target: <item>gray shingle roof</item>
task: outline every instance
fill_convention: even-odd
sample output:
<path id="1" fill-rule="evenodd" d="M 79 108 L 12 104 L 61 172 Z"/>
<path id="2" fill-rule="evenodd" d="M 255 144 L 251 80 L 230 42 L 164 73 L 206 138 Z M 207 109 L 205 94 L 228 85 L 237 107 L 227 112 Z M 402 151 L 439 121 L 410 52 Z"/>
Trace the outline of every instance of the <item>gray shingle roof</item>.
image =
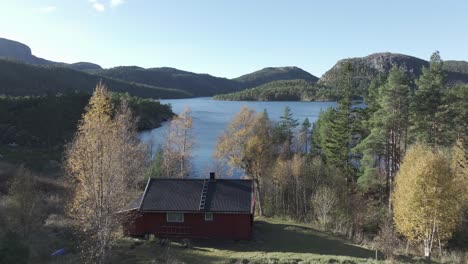
<path id="1" fill-rule="evenodd" d="M 142 202 L 141 201 L 140 211 L 195 211 L 200 212 L 199 207 L 204 181 L 204 179 L 150 179 L 146 188 Z M 227 179 L 218 179 L 209 182 L 205 208 L 203 211 L 214 212 L 240 212 L 247 213 L 251 212 L 253 188 L 251 180 Z"/>

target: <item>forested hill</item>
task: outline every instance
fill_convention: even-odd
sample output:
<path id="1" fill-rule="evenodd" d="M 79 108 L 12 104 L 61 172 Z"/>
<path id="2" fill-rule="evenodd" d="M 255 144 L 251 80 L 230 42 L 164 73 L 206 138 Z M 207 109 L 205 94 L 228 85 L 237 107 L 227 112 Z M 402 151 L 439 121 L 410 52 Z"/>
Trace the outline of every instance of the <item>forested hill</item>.
<path id="1" fill-rule="evenodd" d="M 225 100 L 248 101 L 325 101 L 336 100 L 338 96 L 337 90 L 308 80 L 282 80 L 280 81 L 275 81 L 264 84 L 260 86 L 233 93 L 218 95 L 213 98 L 216 100 Z"/>
<path id="2" fill-rule="evenodd" d="M 5 58 L 15 60 L 26 63 L 36 65 L 51 65 L 68 67 L 74 69 L 81 70 L 102 69 L 99 65 L 93 63 L 87 62 L 81 62 L 70 64 L 58 62 L 51 61 L 41 58 L 37 57 L 33 55 L 31 49 L 26 45 L 22 43 L 4 38 L 0 38 L 0 58 Z"/>
<path id="3" fill-rule="evenodd" d="M 273 81 L 284 80 L 294 80 L 301 79 L 313 82 L 317 82 L 319 78 L 297 67 L 269 67 L 247 74 L 241 76 L 232 80 L 242 83 L 243 88 L 250 88 L 259 86 Z"/>
<path id="4" fill-rule="evenodd" d="M 190 93 L 180 90 L 163 88 L 152 86 L 127 82 L 110 78 L 89 74 L 85 72 L 64 67 L 50 66 L 36 66 L 15 61 L 0 59 L 0 94 L 14 96 L 25 96 L 64 93 L 78 91 L 91 93 L 100 80 L 108 87 L 110 91 L 125 93 L 127 92 L 131 95 L 146 98 L 162 99 L 167 98 L 184 98 L 193 97 Z"/>
<path id="5" fill-rule="evenodd" d="M 213 95 L 238 91 L 241 89 L 241 85 L 237 82 L 224 78 L 217 77 L 206 74 L 200 74 L 167 67 L 157 68 L 147 68 L 149 69 L 133 66 L 121 66 L 107 69 L 92 71 L 91 72 L 100 76 L 110 77 L 127 81 L 163 87 L 167 87 L 184 90 L 196 96 L 211 96 Z"/>
<path id="6" fill-rule="evenodd" d="M 354 94 L 361 95 L 365 95 L 370 82 L 379 75 L 386 76 L 394 64 L 405 70 L 406 74 L 413 80 L 419 77 L 422 72 L 422 67 L 429 67 L 429 61 L 406 55 L 386 52 L 387 53 L 375 53 L 365 57 L 349 58 L 338 61 L 332 68 L 322 75 L 318 82 L 325 85 L 333 87 L 337 87 L 344 70 L 344 65 L 349 62 L 352 66 L 352 75 L 355 89 Z M 460 61 L 445 61 L 444 66 L 447 76 L 447 82 L 452 85 L 458 83 L 468 83 L 468 62 Z"/>
<path id="7" fill-rule="evenodd" d="M 467 74 L 468 76 L 468 62 L 464 61 L 449 60 L 445 60 L 443 66 L 446 71 L 448 71 L 454 73 L 458 73 Z"/>

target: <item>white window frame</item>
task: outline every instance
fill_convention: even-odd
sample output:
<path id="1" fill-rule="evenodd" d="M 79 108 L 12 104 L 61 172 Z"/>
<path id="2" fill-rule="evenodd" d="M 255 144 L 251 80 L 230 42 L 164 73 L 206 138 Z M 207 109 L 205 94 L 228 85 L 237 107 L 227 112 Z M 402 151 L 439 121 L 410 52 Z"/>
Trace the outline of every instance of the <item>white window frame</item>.
<path id="1" fill-rule="evenodd" d="M 167 212 L 166 214 L 166 218 L 167 222 L 179 223 L 183 223 L 184 221 L 184 213 L 178 212 Z M 173 216 L 171 220 L 170 214 L 171 215 L 174 216 L 182 216 L 180 217 L 175 217 L 175 220 Z"/>
<path id="2" fill-rule="evenodd" d="M 213 213 L 209 212 L 205 212 L 204 217 L 205 221 L 213 221 Z M 211 217 L 206 217 L 209 216 Z"/>

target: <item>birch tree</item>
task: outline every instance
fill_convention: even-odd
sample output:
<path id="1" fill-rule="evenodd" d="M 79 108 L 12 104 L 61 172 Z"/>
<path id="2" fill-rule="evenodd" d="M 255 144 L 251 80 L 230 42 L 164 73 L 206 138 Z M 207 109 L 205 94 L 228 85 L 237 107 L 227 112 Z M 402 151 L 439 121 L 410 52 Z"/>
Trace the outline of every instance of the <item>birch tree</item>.
<path id="1" fill-rule="evenodd" d="M 395 183 L 395 190 L 393 194 L 394 218 L 396 229 L 409 240 L 423 243 L 425 257 L 430 259 L 433 247 L 436 241 L 446 241 L 451 237 L 455 229 L 460 218 L 461 205 L 463 200 L 460 194 L 465 190 L 463 185 L 460 185 L 456 176 L 451 169 L 449 159 L 440 150 L 434 149 L 426 145 L 419 144 L 412 147 L 407 153 L 404 159 Z"/>
<path id="2" fill-rule="evenodd" d="M 257 114 L 246 106 L 243 106 L 240 111 L 229 124 L 228 127 L 218 140 L 218 142 L 215 153 L 216 158 L 225 162 L 232 168 L 237 168 L 243 170 L 246 175 L 254 180 L 255 192 L 258 211 L 260 215 L 264 215 L 262 184 L 266 179 L 272 160 L 272 148 L 271 125 L 268 116 L 265 112 Z"/>
<path id="3" fill-rule="evenodd" d="M 170 124 L 166 136 L 162 154 L 162 162 L 163 170 L 166 176 L 166 177 L 185 178 L 190 175 L 191 169 L 192 154 L 195 143 L 193 132 L 193 122 L 190 108 L 185 108 L 183 112 L 173 119 Z"/>
<path id="4" fill-rule="evenodd" d="M 145 149 L 137 142 L 135 130 L 136 124 L 127 106 L 123 105 L 117 113 L 111 101 L 109 93 L 104 85 L 98 84 L 79 124 L 77 132 L 72 143 L 67 147 L 66 154 L 65 167 L 70 177 L 70 185 L 73 193 L 68 205 L 68 213 L 75 221 L 81 240 L 81 254 L 84 263 L 108 263 L 110 255 L 110 250 L 116 239 L 116 232 L 123 219 L 117 212 L 126 206 L 131 199 L 132 189 L 130 188 L 142 173 L 141 170 L 144 166 Z"/>

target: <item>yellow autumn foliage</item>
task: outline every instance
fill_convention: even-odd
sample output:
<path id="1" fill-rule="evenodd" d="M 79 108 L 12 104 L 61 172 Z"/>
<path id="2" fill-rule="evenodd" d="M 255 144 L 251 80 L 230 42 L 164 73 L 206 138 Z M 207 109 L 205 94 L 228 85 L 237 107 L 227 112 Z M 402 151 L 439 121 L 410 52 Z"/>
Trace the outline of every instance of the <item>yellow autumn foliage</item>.
<path id="1" fill-rule="evenodd" d="M 464 187 L 458 184 L 456 175 L 453 172 L 450 165 L 450 160 L 445 153 L 439 150 L 435 150 L 426 145 L 418 144 L 410 149 L 404 158 L 396 179 L 393 196 L 394 218 L 396 229 L 410 241 L 420 241 L 424 242 L 425 250 L 425 256 L 429 257 L 433 242 L 437 240 L 445 241 L 451 237 L 456 226 L 460 218 L 461 201 L 460 197 Z"/>
<path id="2" fill-rule="evenodd" d="M 123 214 L 117 214 L 128 204 L 134 193 L 134 188 L 141 176 L 146 154 L 136 137 L 136 122 L 125 103 L 116 112 L 111 101 L 109 91 L 100 83 L 96 88 L 83 116 L 73 141 L 67 148 L 66 152 L 65 167 L 69 176 L 72 196 L 68 205 L 69 216 L 74 219 L 78 230 L 82 235 L 81 246 L 84 263 L 106 263 L 109 257 L 110 249 L 116 238 L 116 231 L 120 226 Z"/>

